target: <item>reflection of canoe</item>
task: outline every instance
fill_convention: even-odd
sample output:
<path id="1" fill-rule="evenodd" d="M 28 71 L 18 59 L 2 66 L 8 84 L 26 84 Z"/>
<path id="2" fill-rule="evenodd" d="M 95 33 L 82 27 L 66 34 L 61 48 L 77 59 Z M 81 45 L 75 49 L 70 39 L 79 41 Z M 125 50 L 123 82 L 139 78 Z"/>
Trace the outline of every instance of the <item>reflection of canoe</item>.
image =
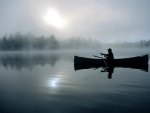
<path id="1" fill-rule="evenodd" d="M 114 65 L 112 66 L 117 67 L 129 68 L 140 69 L 146 71 L 148 71 L 148 55 L 142 55 L 144 56 L 140 56 L 128 58 L 116 59 L 114 61 Z M 76 56 L 74 58 L 74 66 L 75 70 L 83 69 L 96 68 L 102 67 L 106 67 L 107 61 L 107 59 L 100 59 L 88 58 Z"/>

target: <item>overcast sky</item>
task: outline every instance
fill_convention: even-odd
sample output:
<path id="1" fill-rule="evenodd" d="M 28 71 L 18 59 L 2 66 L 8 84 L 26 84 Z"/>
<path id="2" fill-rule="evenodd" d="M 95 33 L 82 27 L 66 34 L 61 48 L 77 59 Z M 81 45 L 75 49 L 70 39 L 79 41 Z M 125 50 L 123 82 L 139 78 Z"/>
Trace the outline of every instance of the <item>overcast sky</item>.
<path id="1" fill-rule="evenodd" d="M 24 33 L 31 32 L 36 35 L 45 35 L 47 36 L 53 34 L 57 37 L 63 39 L 71 37 L 77 37 L 97 39 L 103 41 L 115 42 L 116 41 L 128 41 L 149 40 L 150 38 L 150 0 L 0 0 L 0 36 L 7 34 L 18 32 Z M 48 8 L 53 8 L 57 10 L 62 17 L 66 20 L 67 24 L 63 29 L 55 28 L 54 26 L 50 26 L 46 25 L 42 18 L 44 14 L 45 15 Z"/>

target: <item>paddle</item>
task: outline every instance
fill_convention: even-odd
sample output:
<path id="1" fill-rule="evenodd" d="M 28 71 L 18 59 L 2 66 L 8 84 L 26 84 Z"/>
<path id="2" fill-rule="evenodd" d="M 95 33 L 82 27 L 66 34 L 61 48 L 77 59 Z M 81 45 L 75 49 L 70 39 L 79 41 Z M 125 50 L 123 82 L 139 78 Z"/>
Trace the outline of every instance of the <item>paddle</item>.
<path id="1" fill-rule="evenodd" d="M 103 59 L 104 63 L 105 63 L 106 67 L 108 66 L 104 58 L 102 57 L 98 57 L 100 56 L 92 55 L 95 57 Z M 91 48 L 102 55 L 99 51 L 94 48 L 91 47 Z"/>
<path id="2" fill-rule="evenodd" d="M 102 57 L 98 57 L 100 56 L 92 55 L 95 57 L 100 58 L 104 58 Z"/>
<path id="3" fill-rule="evenodd" d="M 103 59 L 104 63 L 105 63 L 106 67 L 108 66 L 104 58 L 102 57 L 98 57 L 100 56 L 92 55 L 95 57 Z"/>

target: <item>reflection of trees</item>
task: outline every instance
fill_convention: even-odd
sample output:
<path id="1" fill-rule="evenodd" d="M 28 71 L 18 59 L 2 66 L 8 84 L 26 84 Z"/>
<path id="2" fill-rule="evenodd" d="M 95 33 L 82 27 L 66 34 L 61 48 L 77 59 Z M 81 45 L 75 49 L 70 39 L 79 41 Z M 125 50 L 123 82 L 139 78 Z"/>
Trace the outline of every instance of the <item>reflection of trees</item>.
<path id="1" fill-rule="evenodd" d="M 7 69 L 9 68 L 14 69 L 14 68 L 18 70 L 21 70 L 23 68 L 27 68 L 31 69 L 35 66 L 38 65 L 45 66 L 43 65 L 48 64 L 52 66 L 56 66 L 55 65 L 59 57 L 58 55 L 46 55 L 38 54 L 34 55 L 30 55 L 14 54 L 16 55 L 12 54 L 8 54 L 6 55 L 1 55 L 0 57 L 0 61 L 1 65 Z"/>

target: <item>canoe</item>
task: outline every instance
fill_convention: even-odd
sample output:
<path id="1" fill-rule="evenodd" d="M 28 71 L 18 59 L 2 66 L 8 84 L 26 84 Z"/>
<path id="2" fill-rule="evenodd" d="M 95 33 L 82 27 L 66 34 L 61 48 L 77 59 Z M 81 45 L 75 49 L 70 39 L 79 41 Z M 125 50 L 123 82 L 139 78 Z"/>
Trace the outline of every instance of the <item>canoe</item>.
<path id="1" fill-rule="evenodd" d="M 117 68 L 116 67 L 120 68 L 118 67 L 123 68 L 129 68 L 140 69 L 144 71 L 148 71 L 148 63 L 149 57 L 148 59 L 148 54 L 146 54 L 146 55 L 134 57 L 126 58 L 114 59 L 113 66 L 113 67 Z M 108 63 L 107 59 L 103 59 L 89 58 L 82 57 L 76 56 L 74 56 L 74 69 L 77 70 L 83 69 L 96 68 L 105 67 L 109 66 L 107 65 Z"/>

